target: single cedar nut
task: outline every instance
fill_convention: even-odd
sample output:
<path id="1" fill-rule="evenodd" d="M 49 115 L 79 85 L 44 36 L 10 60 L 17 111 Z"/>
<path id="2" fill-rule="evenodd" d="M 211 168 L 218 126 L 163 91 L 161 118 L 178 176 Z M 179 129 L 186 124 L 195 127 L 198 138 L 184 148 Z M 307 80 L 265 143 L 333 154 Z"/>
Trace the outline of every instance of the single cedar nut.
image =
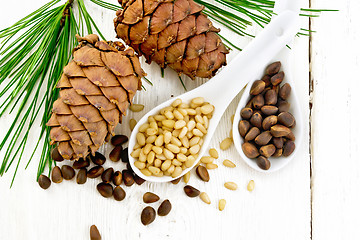
<path id="1" fill-rule="evenodd" d="M 187 185 L 184 187 L 184 191 L 186 195 L 192 198 L 195 197 L 199 196 L 200 192 L 199 190 L 189 185 Z"/>
<path id="2" fill-rule="evenodd" d="M 126 197 L 126 193 L 120 186 L 116 186 L 113 191 L 113 196 L 116 201 L 121 201 Z"/>
<path id="3" fill-rule="evenodd" d="M 257 158 L 255 157 L 259 156 L 259 152 L 255 145 L 249 142 L 246 142 L 242 144 L 242 149 L 244 153 L 247 157 L 252 159 L 253 158 Z"/>
<path id="4" fill-rule="evenodd" d="M 259 150 L 260 154 L 266 157 L 266 158 L 270 157 L 275 153 L 276 149 L 276 148 L 273 144 L 269 144 L 269 145 L 262 146 Z"/>
<path id="5" fill-rule="evenodd" d="M 236 166 L 233 162 L 227 159 L 226 158 L 223 162 L 223 165 L 230 168 L 235 168 Z"/>
<path id="6" fill-rule="evenodd" d="M 263 119 L 260 113 L 259 112 L 255 112 L 252 116 L 250 120 L 250 123 L 254 126 L 258 128 L 262 128 L 262 121 Z"/>
<path id="7" fill-rule="evenodd" d="M 110 167 L 111 168 L 106 169 L 102 174 L 101 177 L 102 181 L 106 183 L 110 183 L 112 180 L 113 175 L 114 173 L 114 169 Z"/>
<path id="8" fill-rule="evenodd" d="M 41 174 L 38 179 L 38 183 L 41 188 L 46 190 L 47 189 L 50 187 L 51 183 L 50 179 L 46 176 L 42 174 Z"/>
<path id="9" fill-rule="evenodd" d="M 157 211 L 159 216 L 164 216 L 168 215 L 172 208 L 172 206 L 169 200 L 167 199 L 165 200 L 164 200 L 161 204 L 158 209 L 158 211 Z"/>
<path id="10" fill-rule="evenodd" d="M 210 178 L 209 174 L 207 170 L 204 166 L 199 165 L 196 169 L 196 173 L 200 179 L 206 182 L 209 182 Z"/>
<path id="11" fill-rule="evenodd" d="M 295 141 L 295 136 L 291 130 L 290 129 L 290 133 L 286 136 L 285 137 L 290 140 L 293 141 Z"/>
<path id="12" fill-rule="evenodd" d="M 278 117 L 273 115 L 271 116 L 269 116 L 264 119 L 262 123 L 262 128 L 265 130 L 269 130 L 271 126 L 275 125 L 278 121 Z"/>
<path id="13" fill-rule="evenodd" d="M 244 137 L 250 128 L 251 125 L 250 124 L 247 120 L 241 120 L 238 125 L 238 129 L 241 136 Z"/>
<path id="14" fill-rule="evenodd" d="M 289 140 L 290 141 L 286 141 L 284 145 L 283 152 L 283 156 L 287 157 L 288 156 L 292 154 L 295 148 L 295 143 L 293 141 Z"/>
<path id="15" fill-rule="evenodd" d="M 63 165 L 61 168 L 61 172 L 64 179 L 67 180 L 71 180 L 73 177 L 74 179 L 75 173 L 74 169 L 70 166 L 66 165 Z"/>
<path id="16" fill-rule="evenodd" d="M 133 130 L 135 127 L 137 123 L 137 121 L 136 120 L 132 118 L 132 119 L 129 120 L 129 126 L 131 131 L 133 131 Z"/>
<path id="17" fill-rule="evenodd" d="M 86 168 L 86 167 L 90 166 L 90 161 L 88 157 L 86 159 L 80 158 L 79 160 L 75 160 L 73 164 L 73 168 L 76 169 Z"/>
<path id="18" fill-rule="evenodd" d="M 255 186 L 254 180 L 250 180 L 247 186 L 247 190 L 250 192 L 252 192 L 254 190 Z"/>
<path id="19" fill-rule="evenodd" d="M 209 151 L 209 155 L 214 158 L 217 159 L 218 159 L 219 155 L 216 149 L 215 148 L 211 148 Z"/>
<path id="20" fill-rule="evenodd" d="M 100 240 L 102 239 L 100 234 L 99 231 L 95 225 L 92 225 L 90 228 L 90 240 Z"/>
<path id="21" fill-rule="evenodd" d="M 258 166 L 262 169 L 264 170 L 268 170 L 270 167 L 271 166 L 270 162 L 267 158 L 263 156 L 259 156 L 257 159 L 257 161 L 256 161 Z"/>
<path id="22" fill-rule="evenodd" d="M 51 176 L 51 180 L 55 183 L 61 183 L 63 180 L 62 174 L 60 168 L 57 166 L 55 166 L 52 171 Z"/>
<path id="23" fill-rule="evenodd" d="M 273 157 L 278 157 L 282 156 L 283 150 L 282 148 L 277 148 L 275 152 L 272 156 Z"/>
<path id="24" fill-rule="evenodd" d="M 123 150 L 120 155 L 121 161 L 125 163 L 128 163 L 129 161 L 128 152 L 128 148 L 127 148 L 123 149 Z"/>
<path id="25" fill-rule="evenodd" d="M 144 208 L 141 214 L 141 221 L 143 225 L 148 225 L 154 221 L 156 216 L 156 212 L 155 212 L 154 208 L 153 208 L 149 206 L 148 206 Z"/>
<path id="26" fill-rule="evenodd" d="M 265 104 L 268 105 L 273 105 L 277 104 L 277 97 L 278 99 L 276 91 L 273 89 L 268 89 L 270 90 L 266 91 L 264 99 L 265 99 Z"/>
<path id="27" fill-rule="evenodd" d="M 186 184 L 189 182 L 190 178 L 191 174 L 190 176 L 190 171 L 188 172 L 185 174 L 184 173 L 183 179 Z"/>
<path id="28" fill-rule="evenodd" d="M 265 88 L 265 82 L 261 80 L 255 80 L 250 90 L 250 94 L 253 95 L 257 95 L 261 93 Z"/>
<path id="29" fill-rule="evenodd" d="M 171 181 L 171 183 L 175 185 L 179 183 L 181 179 L 182 178 L 178 178 Z"/>
<path id="30" fill-rule="evenodd" d="M 200 199 L 207 204 L 211 204 L 211 201 L 207 193 L 206 192 L 202 192 L 200 195 Z"/>
<path id="31" fill-rule="evenodd" d="M 212 170 L 218 168 L 218 165 L 213 163 L 209 163 L 207 164 L 206 165 L 206 169 Z"/>
<path id="32" fill-rule="evenodd" d="M 259 128 L 255 127 L 252 127 L 246 135 L 245 137 L 245 141 L 251 141 L 255 139 L 260 133 L 260 132 Z"/>
<path id="33" fill-rule="evenodd" d="M 124 184 L 127 186 L 132 186 L 134 184 L 134 180 L 133 175 L 131 172 L 132 171 L 127 170 L 123 170 L 122 172 L 122 176 Z"/>
<path id="34" fill-rule="evenodd" d="M 276 148 L 280 149 L 282 148 L 284 143 L 284 139 L 280 137 L 274 137 L 276 138 L 272 138 L 272 142 L 275 146 Z"/>
<path id="35" fill-rule="evenodd" d="M 278 109 L 278 110 L 280 113 L 283 112 L 288 112 L 290 108 L 290 103 L 289 103 L 286 101 L 279 101 L 278 105 L 277 103 Z"/>
<path id="36" fill-rule="evenodd" d="M 134 180 L 137 185 L 141 185 L 147 180 L 145 180 L 137 175 L 138 174 L 134 174 Z"/>
<path id="37" fill-rule="evenodd" d="M 115 136 L 111 138 L 111 144 L 115 146 L 121 145 L 127 142 L 128 141 L 128 137 L 124 135 L 115 135 Z"/>
<path id="38" fill-rule="evenodd" d="M 144 109 L 144 105 L 140 104 L 133 104 L 128 108 L 133 112 L 139 112 L 143 110 Z"/>
<path id="39" fill-rule="evenodd" d="M 105 163 L 106 159 L 106 157 L 102 154 L 98 152 L 96 152 L 94 156 L 90 156 L 91 159 L 94 164 L 99 165 L 103 165 Z"/>
<path id="40" fill-rule="evenodd" d="M 111 197 L 113 193 L 113 189 L 111 185 L 112 184 L 102 182 L 97 185 L 97 189 L 100 194 L 104 197 L 107 198 Z"/>
<path id="41" fill-rule="evenodd" d="M 279 92 L 279 96 L 284 100 L 288 99 L 289 95 L 290 97 L 291 91 L 291 87 L 289 83 L 285 83 L 280 89 Z"/>
<path id="42" fill-rule="evenodd" d="M 109 159 L 114 162 L 118 162 L 120 160 L 121 154 L 121 153 L 123 149 L 121 145 L 116 146 L 112 151 L 111 151 L 109 155 Z"/>
<path id="43" fill-rule="evenodd" d="M 275 137 L 283 137 L 289 135 L 291 132 L 292 131 L 288 128 L 282 125 L 276 124 L 278 125 L 275 125 L 270 128 L 271 134 Z"/>
<path id="44" fill-rule="evenodd" d="M 271 76 L 269 75 L 265 75 L 260 79 L 265 82 L 265 87 L 267 87 L 271 85 Z"/>
<path id="45" fill-rule="evenodd" d="M 87 172 L 86 168 L 82 168 L 82 170 L 81 168 L 77 174 L 76 180 L 77 184 L 84 184 L 87 180 Z"/>
<path id="46" fill-rule="evenodd" d="M 283 112 L 278 115 L 278 122 L 287 127 L 292 127 L 295 123 L 295 119 L 293 115 L 291 113 L 287 112 Z"/>
<path id="47" fill-rule="evenodd" d="M 225 138 L 220 144 L 220 149 L 223 150 L 227 150 L 232 145 L 233 141 L 231 138 Z"/>
<path id="48" fill-rule="evenodd" d="M 155 194 L 150 192 L 146 192 L 143 196 L 143 199 L 144 203 L 153 203 L 159 200 L 160 199 L 158 195 Z"/>
<path id="49" fill-rule="evenodd" d="M 244 119 L 248 119 L 252 116 L 253 112 L 254 111 L 250 108 L 246 108 L 246 107 L 242 109 L 240 113 L 240 116 Z"/>
<path id="50" fill-rule="evenodd" d="M 272 85 L 277 86 L 275 85 L 279 85 L 283 80 L 284 78 L 284 74 L 285 75 L 283 71 L 280 72 L 271 77 L 271 81 Z"/>
<path id="51" fill-rule="evenodd" d="M 274 115 L 278 112 L 278 108 L 276 106 L 266 105 L 261 108 L 261 112 L 266 115 Z"/>
<path id="52" fill-rule="evenodd" d="M 58 150 L 58 147 L 55 147 L 51 152 L 51 157 L 54 161 L 59 162 L 63 161 L 64 159 L 60 154 Z"/>
<path id="53" fill-rule="evenodd" d="M 225 199 L 220 199 L 219 202 L 219 210 L 222 211 L 225 209 L 226 201 Z"/>
<path id="54" fill-rule="evenodd" d="M 96 178 L 100 176 L 101 176 L 104 171 L 104 168 L 101 166 L 96 166 L 92 168 L 87 172 L 87 177 L 90 178 Z"/>
<path id="55" fill-rule="evenodd" d="M 237 188 L 238 187 L 236 183 L 232 182 L 225 182 L 224 184 L 225 188 L 226 188 L 230 190 L 236 190 Z"/>
<path id="56" fill-rule="evenodd" d="M 255 143 L 258 145 L 262 146 L 268 144 L 272 138 L 272 136 L 270 132 L 271 131 L 265 131 L 258 135 L 255 139 Z"/>
<path id="57" fill-rule="evenodd" d="M 253 105 L 255 109 L 261 109 L 262 106 L 264 106 L 264 102 L 265 103 L 263 95 L 259 94 L 260 95 L 255 96 L 253 100 Z"/>
<path id="58" fill-rule="evenodd" d="M 265 69 L 265 73 L 268 75 L 273 75 L 277 74 L 280 70 L 281 66 L 281 62 L 279 61 L 272 63 L 266 67 L 268 68 Z"/>
<path id="59" fill-rule="evenodd" d="M 115 186 L 119 186 L 122 182 L 122 175 L 120 171 L 116 171 L 113 175 L 113 183 Z"/>

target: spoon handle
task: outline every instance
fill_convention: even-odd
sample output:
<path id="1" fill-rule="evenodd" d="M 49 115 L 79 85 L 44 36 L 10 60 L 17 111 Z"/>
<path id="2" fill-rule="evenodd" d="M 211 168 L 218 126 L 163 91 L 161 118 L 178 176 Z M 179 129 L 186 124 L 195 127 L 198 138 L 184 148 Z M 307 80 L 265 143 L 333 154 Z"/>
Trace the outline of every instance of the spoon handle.
<path id="1" fill-rule="evenodd" d="M 298 14 L 293 11 L 285 10 L 272 20 L 248 46 L 246 46 L 245 50 L 232 60 L 229 65 L 211 80 L 205 84 L 206 91 L 203 95 L 205 98 L 210 99 L 215 106 L 215 114 L 223 114 L 223 112 L 233 99 L 249 81 L 253 79 L 269 62 L 285 45 L 291 41 L 299 29 L 299 19 Z"/>

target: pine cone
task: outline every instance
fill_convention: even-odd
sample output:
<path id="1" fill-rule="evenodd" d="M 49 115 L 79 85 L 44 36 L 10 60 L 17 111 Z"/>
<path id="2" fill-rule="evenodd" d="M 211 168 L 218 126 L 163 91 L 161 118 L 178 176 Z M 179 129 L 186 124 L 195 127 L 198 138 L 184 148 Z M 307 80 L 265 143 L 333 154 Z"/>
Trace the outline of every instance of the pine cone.
<path id="1" fill-rule="evenodd" d="M 58 144 L 58 150 L 64 159 L 77 159 L 86 157 L 90 153 L 94 154 L 98 148 L 114 134 L 114 130 L 116 126 L 121 120 L 133 98 L 137 90 L 141 90 L 141 77 L 145 75 L 140 66 L 139 61 L 132 48 L 125 49 L 123 45 L 119 42 L 110 42 L 100 41 L 97 35 L 92 34 L 85 37 L 76 36 L 80 44 L 73 51 L 73 59 L 68 65 L 64 67 L 63 74 L 57 86 L 60 90 L 59 97 L 54 103 L 51 118 L 46 125 L 51 127 L 50 134 L 52 144 Z"/>
<path id="2" fill-rule="evenodd" d="M 196 77 L 210 78 L 216 73 L 219 68 L 226 64 L 226 55 L 228 51 L 222 42 L 218 34 L 219 30 L 215 28 L 210 20 L 202 13 L 203 7 L 191 0 L 118 0 L 124 9 L 116 12 L 117 16 L 114 20 L 115 28 L 118 37 L 122 39 L 136 50 L 139 55 L 144 55 L 148 63 L 154 61 L 164 68 L 168 65 L 180 74 L 183 73 L 194 79 Z"/>

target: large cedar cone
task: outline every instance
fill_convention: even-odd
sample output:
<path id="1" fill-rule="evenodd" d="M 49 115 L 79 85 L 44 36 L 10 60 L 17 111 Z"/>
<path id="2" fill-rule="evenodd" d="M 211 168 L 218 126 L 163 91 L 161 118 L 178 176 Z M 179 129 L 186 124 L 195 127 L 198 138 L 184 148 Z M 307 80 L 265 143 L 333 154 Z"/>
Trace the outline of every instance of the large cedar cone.
<path id="1" fill-rule="evenodd" d="M 68 65 L 64 67 L 63 74 L 57 86 L 60 90 L 58 99 L 53 104 L 52 116 L 46 125 L 51 127 L 50 135 L 51 139 L 51 144 L 58 144 L 58 150 L 64 159 L 77 159 L 86 157 L 90 153 L 94 154 L 97 149 L 114 134 L 114 130 L 116 126 L 121 120 L 133 98 L 137 90 L 141 89 L 141 77 L 145 75 L 140 66 L 139 60 L 132 48 L 125 49 L 123 45 L 119 42 L 112 42 L 100 41 L 97 35 L 92 34 L 85 37 L 76 36 L 80 44 L 73 50 L 73 59 Z"/>
<path id="2" fill-rule="evenodd" d="M 192 0 L 118 0 L 124 9 L 116 12 L 117 16 L 114 20 L 115 28 L 118 37 L 122 39 L 136 50 L 139 55 L 144 55 L 148 63 L 154 61 L 164 68 L 168 65 L 180 74 L 183 73 L 194 79 L 196 77 L 211 78 L 221 66 L 226 65 L 226 55 L 228 51 L 222 42 L 218 34 L 219 29 L 215 28 L 210 20 L 201 12 L 204 7 L 199 5 Z"/>

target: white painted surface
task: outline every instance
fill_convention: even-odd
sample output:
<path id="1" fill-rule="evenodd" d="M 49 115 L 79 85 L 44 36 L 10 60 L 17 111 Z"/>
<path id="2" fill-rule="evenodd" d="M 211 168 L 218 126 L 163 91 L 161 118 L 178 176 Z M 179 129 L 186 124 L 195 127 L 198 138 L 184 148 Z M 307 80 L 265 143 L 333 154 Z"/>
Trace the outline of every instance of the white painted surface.
<path id="1" fill-rule="evenodd" d="M 25 156 L 20 167 L 18 176 L 12 189 L 9 189 L 13 168 L 0 179 L 0 202 L 2 206 L 0 214 L 0 240 L 39 239 L 89 239 L 89 226 L 96 224 L 105 240 L 122 239 L 246 239 L 254 240 L 275 239 L 311 239 L 311 206 L 313 211 L 312 232 L 314 239 L 355 239 L 359 234 L 359 203 L 358 187 L 359 179 L 358 168 L 359 162 L 356 158 L 359 154 L 358 141 L 355 134 L 360 131 L 356 121 L 359 83 L 356 78 L 359 62 L 357 58 L 359 37 L 358 31 L 360 23 L 357 12 L 360 6 L 357 0 L 347 0 L 339 7 L 338 1 L 312 0 L 317 8 L 342 8 L 340 13 L 325 14 L 313 24 L 317 32 L 313 38 L 312 65 L 315 82 L 314 105 L 312 114 L 313 146 L 312 180 L 313 186 L 313 201 L 311 205 L 309 141 L 309 135 L 305 134 L 304 143 L 293 161 L 280 171 L 269 174 L 260 173 L 251 169 L 241 160 L 234 147 L 226 151 L 219 150 L 219 142 L 229 135 L 231 127 L 231 116 L 234 112 L 240 96 L 235 99 L 226 111 L 214 136 L 210 145 L 218 149 L 221 157 L 217 161 L 218 169 L 210 171 L 211 179 L 210 183 L 202 183 L 193 172 L 189 184 L 208 193 L 213 203 L 209 207 L 198 198 L 190 200 L 183 192 L 183 181 L 176 185 L 170 184 L 154 184 L 146 183 L 141 186 L 123 187 L 128 195 L 122 202 L 102 198 L 96 191 L 96 186 L 99 180 L 89 180 L 84 186 L 78 186 L 74 180 L 52 185 L 47 191 L 40 189 L 35 181 L 37 166 L 35 157 L 27 171 L 23 170 L 29 154 Z M 130 113 L 124 119 L 124 123 L 117 128 L 117 133 L 130 134 L 128 122 L 131 117 L 137 119 L 159 103 L 184 92 L 176 74 L 169 69 L 165 71 L 165 79 L 161 78 L 159 69 L 154 63 L 150 66 L 142 60 L 144 69 L 154 83 L 153 87 L 144 82 L 147 90 L 139 92 L 135 98 L 135 102 L 145 104 L 145 110 L 139 113 Z M 304 121 L 308 124 L 309 114 L 309 39 L 306 37 L 296 38 L 293 48 L 294 54 L 293 73 Z M 140 221 L 140 214 L 145 205 L 142 201 L 142 194 L 147 191 L 152 191 L 158 194 L 162 200 L 169 198 L 173 205 L 173 209 L 167 217 L 158 217 L 150 226 L 144 227 Z M 0 11 L 0 29 L 8 26 L 16 20 L 42 5 L 46 1 L 36 0 L 34 1 L 8 1 L 2 4 Z M 112 11 L 102 10 L 89 2 L 88 9 L 93 15 L 106 37 L 113 40 L 115 35 L 112 22 L 114 15 Z M 240 188 L 233 193 L 222 186 L 225 181 L 235 181 Z M 222 166 L 222 159 L 231 159 L 238 166 L 234 169 L 228 169 Z M 217 203 L 222 197 L 228 201 L 225 209 L 222 213 L 217 210 Z M 184 79 L 188 89 L 192 89 L 203 82 Z M 240 39 L 223 29 L 224 34 L 239 42 L 244 46 L 248 39 Z M 9 126 L 12 116 L 0 119 L 1 129 Z M 252 178 L 255 182 L 255 190 L 251 193 L 247 192 L 246 185 Z M 107 161 L 106 166 L 112 166 L 118 170 L 126 166 L 122 163 L 112 164 Z M 334 128 L 335 123 L 347 118 L 346 124 L 341 122 L 342 132 L 340 127 Z M 107 155 L 112 147 L 106 144 L 102 149 Z M 238 53 L 232 52 L 228 58 L 229 62 Z M 302 26 L 307 27 L 308 21 L 304 17 Z M 308 5 L 308 0 L 301 0 L 304 7 Z M 156 210 L 160 203 L 151 204 Z M 305 132 L 309 132 L 309 127 L 306 123 Z M 1 130 L 0 137 L 6 134 Z"/>

